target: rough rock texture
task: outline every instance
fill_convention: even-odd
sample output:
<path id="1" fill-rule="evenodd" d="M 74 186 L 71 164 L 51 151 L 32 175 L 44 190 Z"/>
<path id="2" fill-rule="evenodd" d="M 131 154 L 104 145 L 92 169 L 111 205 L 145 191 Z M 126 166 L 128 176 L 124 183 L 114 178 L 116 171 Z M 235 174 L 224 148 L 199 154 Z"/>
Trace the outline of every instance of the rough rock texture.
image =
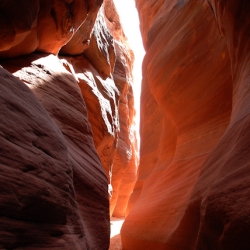
<path id="1" fill-rule="evenodd" d="M 0 127 L 0 249 L 98 249 L 108 249 L 109 245 L 110 224 L 109 220 L 110 216 L 108 185 L 113 180 L 117 183 L 112 191 L 117 194 L 112 207 L 112 211 L 116 208 L 118 213 L 124 213 L 135 182 L 137 161 L 133 124 L 134 112 L 131 69 L 132 71 L 133 55 L 126 43 L 118 18 L 114 24 L 107 18 L 117 15 L 111 1 L 49 1 L 4 1 L 0 2 L 1 22 L 0 63 L 0 100 L 1 104 L 0 113 L 1 118 Z M 119 197 L 122 206 L 116 207 L 116 201 Z M 114 38 L 115 32 L 123 36 Z M 56 55 L 61 49 L 60 58 Z"/>
<path id="2" fill-rule="evenodd" d="M 125 216 L 129 198 L 133 190 L 137 178 L 138 154 L 137 143 L 134 120 L 135 113 L 134 106 L 134 100 L 132 84 L 133 79 L 132 76 L 132 71 L 134 56 L 127 43 L 127 40 L 123 32 L 120 22 L 119 17 L 116 13 L 114 5 L 112 1 L 105 1 L 105 9 L 104 9 L 107 26 L 114 39 L 114 45 L 117 57 L 115 62 L 113 75 L 114 81 L 120 93 L 118 106 L 119 122 L 120 126 L 118 134 L 117 147 L 112 168 L 112 182 L 111 180 L 113 191 L 110 206 L 111 215 L 118 217 L 123 217 Z"/>
<path id="3" fill-rule="evenodd" d="M 135 115 L 132 82 L 133 53 L 129 48 L 113 3 L 112 1 L 105 1 L 98 14 L 88 49 L 84 51 L 84 55 L 77 57 L 63 57 L 66 61 L 67 68 L 74 75 L 77 80 L 86 104 L 88 111 L 88 116 L 93 132 L 95 145 L 103 167 L 109 179 L 109 182 L 112 187 L 112 196 L 110 200 L 110 216 L 124 217 L 130 195 L 131 194 L 136 180 L 138 160 L 137 151 L 137 143 L 135 135 L 134 120 Z"/>
<path id="4" fill-rule="evenodd" d="M 156 1 L 150 0 L 144 1 L 136 0 L 141 22 L 141 28 L 146 54 L 143 66 L 143 78 L 141 106 L 141 160 L 139 168 L 139 177 L 128 207 L 132 207 L 126 219 L 121 232 L 123 249 L 167 249 L 171 250 L 190 249 L 250 249 L 249 235 L 250 231 L 249 196 L 249 111 L 249 38 L 250 20 L 248 15 L 250 8 L 249 2 L 232 0 L 224 1 Z"/>

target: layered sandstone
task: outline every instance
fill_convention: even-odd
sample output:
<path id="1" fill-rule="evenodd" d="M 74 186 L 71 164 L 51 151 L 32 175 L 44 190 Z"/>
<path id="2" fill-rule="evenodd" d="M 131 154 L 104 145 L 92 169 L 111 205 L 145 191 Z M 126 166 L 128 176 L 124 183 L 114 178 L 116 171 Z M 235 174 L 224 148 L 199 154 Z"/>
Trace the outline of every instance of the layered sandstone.
<path id="1" fill-rule="evenodd" d="M 144 1 L 136 0 L 141 22 L 141 30 L 146 51 L 143 67 L 143 75 L 141 107 L 141 158 L 138 181 L 130 201 L 131 210 L 126 219 L 121 232 L 123 249 L 245 249 L 250 248 L 249 233 L 249 210 L 247 209 L 249 201 L 249 163 L 249 79 L 249 20 L 248 16 L 250 5 L 247 1 L 167 1 Z"/>
<path id="2" fill-rule="evenodd" d="M 0 245 L 5 248 L 30 247 L 37 248 L 42 247 L 62 249 L 93 249 L 101 247 L 107 249 L 109 242 L 109 217 L 107 183 L 107 179 L 102 169 L 101 163 L 94 147 L 92 131 L 87 118 L 87 110 L 76 81 L 66 70 L 56 57 L 42 54 L 33 54 L 18 59 L 14 59 L 3 63 L 4 67 L 13 72 L 14 76 L 4 72 L 1 82 L 7 77 L 6 88 L 10 93 L 3 93 L 7 101 L 3 99 L 7 111 L 1 112 L 3 124 L 3 133 L 1 141 L 7 143 L 1 144 L 2 181 L 1 212 L 1 232 Z M 24 81 L 32 90 L 27 91 Z M 16 90 L 11 93 L 14 86 Z M 22 82 L 13 77 L 18 77 Z"/>
<path id="3" fill-rule="evenodd" d="M 0 248 L 9 249 L 19 248 L 46 249 L 108 249 L 110 229 L 110 210 L 123 215 L 135 182 L 137 158 L 133 126 L 134 110 L 133 102 L 132 75 L 133 54 L 128 46 L 112 1 L 18 1 L 1 1 L 0 8 L 2 13 L 1 20 L 1 42 L 0 47 L 1 67 L 0 114 L 1 118 L 0 169 L 1 173 L 0 206 Z M 112 208 L 109 208 L 108 184 L 113 184 L 114 195 Z M 116 206 L 118 198 L 122 206 Z"/>
<path id="4" fill-rule="evenodd" d="M 67 44 L 83 23 L 86 28 L 83 30 L 84 36 L 83 41 L 90 39 L 90 35 L 96 15 L 103 1 L 101 0 L 97 1 L 91 0 L 86 1 L 76 0 L 71 1 L 65 0 L 62 1 L 58 0 L 54 1 L 52 0 L 45 1 L 39 0 L 22 0 L 18 1 L 12 0 L 4 0 L 0 2 L 1 18 L 1 30 L 0 57 L 12 57 L 30 53 L 36 50 L 49 53 L 57 54 L 63 45 Z"/>
<path id="5" fill-rule="evenodd" d="M 135 117 L 133 90 L 132 86 L 133 80 L 132 74 L 133 60 L 133 54 L 128 45 L 120 23 L 119 17 L 116 12 L 113 2 L 106 0 L 98 13 L 91 40 L 88 49 L 85 50 L 83 55 L 78 57 L 63 57 L 66 61 L 67 68 L 76 77 L 88 110 L 88 119 L 92 127 L 95 145 L 103 167 L 109 180 L 109 183 L 112 188 L 110 203 L 110 216 L 125 217 L 128 200 L 131 194 L 136 180 L 138 160 L 137 151 L 137 144 L 134 125 L 134 115 Z"/>
<path id="6" fill-rule="evenodd" d="M 133 53 L 129 47 L 127 40 L 123 32 L 120 22 L 119 17 L 116 13 L 114 3 L 111 0 L 105 1 L 105 14 L 107 26 L 114 38 L 114 45 L 117 56 L 114 67 L 114 71 L 113 75 L 115 83 L 120 93 L 118 108 L 120 129 L 119 127 L 117 146 L 114 158 L 114 162 L 112 168 L 112 181 L 111 181 L 113 190 L 112 194 L 112 198 L 110 202 L 110 210 L 112 216 L 119 217 L 124 217 L 126 214 L 126 210 L 128 205 L 128 201 L 133 190 L 137 178 L 138 156 L 137 142 L 136 135 L 134 118 L 135 116 L 134 102 L 133 85 L 133 79 L 132 72 L 134 57 Z"/>

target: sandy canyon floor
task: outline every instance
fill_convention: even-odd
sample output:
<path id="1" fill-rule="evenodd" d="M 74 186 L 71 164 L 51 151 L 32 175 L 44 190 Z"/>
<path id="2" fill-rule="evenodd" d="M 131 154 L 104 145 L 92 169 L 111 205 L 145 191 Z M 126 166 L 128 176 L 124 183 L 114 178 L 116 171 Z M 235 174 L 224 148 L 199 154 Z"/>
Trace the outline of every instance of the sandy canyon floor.
<path id="1" fill-rule="evenodd" d="M 121 240 L 120 232 L 122 225 L 124 221 L 124 218 L 118 218 L 112 217 L 111 220 L 111 227 L 110 242 L 110 246 L 109 250 L 120 250 L 122 249 Z"/>

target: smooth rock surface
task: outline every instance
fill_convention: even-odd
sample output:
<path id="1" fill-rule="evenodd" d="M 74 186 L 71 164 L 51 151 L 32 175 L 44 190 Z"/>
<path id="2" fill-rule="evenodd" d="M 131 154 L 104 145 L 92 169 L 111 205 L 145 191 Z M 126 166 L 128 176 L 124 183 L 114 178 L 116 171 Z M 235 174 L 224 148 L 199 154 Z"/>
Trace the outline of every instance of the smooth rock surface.
<path id="1" fill-rule="evenodd" d="M 123 249 L 167 249 L 171 250 L 192 249 L 246 249 L 250 248 L 249 233 L 250 217 L 248 208 L 249 200 L 249 177 L 249 109 L 249 27 L 250 20 L 248 16 L 250 5 L 247 1 L 167 1 L 136 1 L 141 21 L 141 28 L 146 54 L 143 65 L 143 79 L 141 103 L 141 160 L 139 168 L 139 176 L 128 207 L 132 207 L 123 225 L 121 233 Z"/>
<path id="2" fill-rule="evenodd" d="M 116 214 L 124 214 L 136 179 L 137 171 L 137 151 L 133 120 L 135 115 L 133 102 L 132 77 L 133 54 L 128 45 L 112 1 L 77 1 L 20 1 L 15 5 L 15 1 L 4 1 L 0 2 L 1 24 L 0 63 L 5 69 L 0 68 L 0 103 L 1 128 L 0 139 L 0 202 L 0 248 L 7 249 L 108 249 L 110 238 L 110 216 L 116 208 Z M 113 184 L 113 206 L 109 206 L 110 195 L 109 191 Z M 121 200 L 118 207 L 116 200 Z M 56 56 L 60 50 L 60 57 Z M 117 19 L 112 20 L 113 15 Z"/>
<path id="3" fill-rule="evenodd" d="M 48 53 L 58 54 L 59 50 L 70 41 L 72 37 L 79 42 L 85 43 L 84 49 L 88 48 L 88 42 L 98 11 L 104 0 L 95 1 L 91 0 L 84 1 L 80 0 L 45 0 L 22 0 L 18 1 L 12 0 L 4 0 L 0 2 L 1 18 L 1 26 L 0 57 L 12 57 L 20 55 L 28 54 L 36 50 Z M 63 53 L 76 55 L 83 52 L 83 48 L 79 49 L 73 41 L 69 44 L 74 44 L 74 50 L 71 45 L 69 49 L 64 49 Z M 79 29 L 81 33 L 81 37 L 79 37 Z"/>
<path id="4" fill-rule="evenodd" d="M 249 185 L 249 151 L 250 146 L 249 141 L 250 136 L 249 131 L 249 123 L 250 119 L 249 112 L 249 78 L 250 72 L 249 67 L 250 31 L 250 22 L 249 17 L 250 3 L 246 1 L 232 1 L 211 2 L 211 6 L 216 16 L 216 19 L 221 35 L 226 42 L 230 57 L 231 68 L 233 83 L 233 105 L 230 123 L 220 141 L 211 154 L 204 166 L 199 179 L 194 187 L 188 208 L 178 230 L 175 231 L 177 235 L 188 230 L 183 227 L 187 220 L 194 223 L 190 225 L 195 227 L 192 242 L 196 241 L 196 245 L 197 249 L 202 249 L 210 247 L 212 249 L 225 249 L 242 250 L 250 248 L 250 240 L 248 236 L 250 232 L 250 225 L 249 201 L 250 190 Z"/>
<path id="5" fill-rule="evenodd" d="M 87 113 L 85 104 L 76 81 L 66 70 L 56 57 L 45 55 L 35 54 L 17 59 L 13 59 L 2 64 L 8 69 L 17 77 L 26 83 L 44 106 L 48 113 L 45 112 L 49 120 L 53 119 L 55 123 L 50 122 L 56 127 L 59 134 L 62 137 L 65 153 L 53 148 L 58 139 L 54 139 L 49 135 L 45 135 L 41 132 L 37 132 L 36 139 L 26 150 L 33 150 L 32 147 L 37 147 L 48 158 L 47 162 L 36 162 L 36 154 L 33 153 L 33 160 L 29 163 L 29 167 L 20 178 L 19 184 L 26 175 L 29 179 L 30 173 L 39 179 L 30 179 L 30 185 L 38 185 L 40 179 L 40 184 L 37 188 L 43 190 L 47 190 L 46 186 L 43 187 L 43 183 L 49 182 L 48 178 L 52 178 L 54 185 L 61 186 L 65 183 L 66 187 L 69 186 L 73 197 L 68 202 L 73 207 L 70 212 L 66 206 L 64 214 L 64 220 L 59 222 L 66 228 L 71 228 L 72 223 L 78 225 L 77 230 L 72 228 L 71 236 L 62 229 L 59 230 L 58 241 L 61 244 L 55 246 L 67 249 L 74 242 L 76 237 L 79 238 L 73 245 L 79 248 L 93 249 L 101 247 L 104 249 L 108 247 L 109 228 L 109 218 L 107 184 L 107 179 L 102 169 L 101 163 L 94 147 L 91 129 L 87 119 Z M 31 220 L 40 220 L 43 224 L 50 223 L 49 219 L 53 210 L 56 216 L 61 216 L 60 209 L 57 209 L 59 198 L 55 194 L 52 198 L 55 208 L 45 207 L 43 208 L 39 206 L 46 206 L 47 199 L 37 193 L 25 193 L 29 190 L 24 183 L 18 189 L 20 193 L 28 197 L 23 201 L 22 210 L 29 214 L 29 210 L 26 211 L 26 207 L 37 207 Z M 50 170 L 50 158 L 54 158 L 54 154 L 58 157 L 67 157 L 64 164 L 70 165 L 64 171 L 62 167 L 58 161 L 58 166 Z M 19 164 L 27 165 L 26 161 L 31 157 L 28 153 L 23 152 L 22 160 Z M 17 144 L 26 142 L 22 132 L 18 132 L 20 142 Z M 45 137 L 49 140 L 46 145 L 40 140 Z M 65 179 L 65 175 L 60 177 L 60 172 L 67 174 L 69 180 Z M 25 216 L 20 215 L 19 220 L 26 220 Z M 48 239 L 47 240 L 52 248 L 54 243 Z M 26 240 L 26 246 L 30 246 L 30 240 Z M 54 174 L 48 175 L 47 171 L 53 171 Z M 18 241 L 14 243 L 19 247 L 21 243 Z M 33 239 L 36 247 L 40 245 Z M 42 219 L 45 216 L 49 218 L 46 220 Z M 20 107 L 15 106 L 15 110 Z M 11 159 L 11 155 L 6 157 Z M 66 189 L 64 192 L 68 196 Z M 4 204 L 6 209 L 8 204 Z M 97 227 L 92 227 L 94 223 Z M 40 243 L 41 247 L 45 243 Z M 39 115 L 38 110 L 35 114 Z M 73 218 L 72 213 L 76 215 Z M 45 131 L 49 130 L 44 128 Z M 65 237 L 64 241 L 61 240 Z"/>

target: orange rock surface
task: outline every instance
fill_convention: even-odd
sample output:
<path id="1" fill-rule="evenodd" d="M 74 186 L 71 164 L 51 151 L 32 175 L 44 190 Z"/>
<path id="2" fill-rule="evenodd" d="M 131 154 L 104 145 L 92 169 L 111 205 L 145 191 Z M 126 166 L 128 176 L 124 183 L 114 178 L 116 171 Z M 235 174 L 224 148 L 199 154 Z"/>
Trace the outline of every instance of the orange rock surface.
<path id="1" fill-rule="evenodd" d="M 139 177 L 128 207 L 132 207 L 123 225 L 121 233 L 123 249 L 167 249 L 171 250 L 192 249 L 250 249 L 249 230 L 249 166 L 249 97 L 249 37 L 250 21 L 249 16 L 250 4 L 246 1 L 170 1 L 136 0 L 141 22 L 141 28 L 146 54 L 143 65 L 143 76 L 141 106 L 141 159 L 139 169 Z"/>
<path id="2" fill-rule="evenodd" d="M 114 67 L 114 71 L 113 75 L 114 81 L 120 93 L 118 105 L 119 123 L 120 125 L 118 135 L 117 148 L 115 152 L 114 161 L 112 168 L 112 179 L 111 181 L 113 190 L 112 194 L 112 198 L 110 201 L 110 214 L 116 217 L 125 217 L 129 199 L 134 187 L 137 178 L 138 156 L 137 143 L 134 120 L 135 112 L 134 108 L 133 81 L 132 70 L 134 57 L 133 53 L 129 47 L 127 40 L 123 32 L 120 22 L 119 17 L 116 13 L 113 1 L 106 0 L 104 9 L 107 26 L 114 39 L 114 44 L 116 55 L 117 55 Z"/>
<path id="3" fill-rule="evenodd" d="M 76 77 L 88 110 L 88 119 L 92 127 L 95 145 L 103 167 L 109 180 L 109 183 L 112 188 L 112 196 L 110 200 L 110 216 L 124 217 L 127 209 L 128 201 L 133 189 L 137 176 L 137 169 L 138 161 L 134 122 L 135 111 L 134 110 L 134 101 L 132 85 L 133 80 L 132 76 L 133 54 L 128 45 L 120 23 L 119 17 L 116 12 L 113 2 L 106 0 L 103 5 L 98 14 L 90 44 L 88 48 L 82 56 L 74 57 L 64 57 L 66 66 L 71 73 Z"/>
<path id="4" fill-rule="evenodd" d="M 0 57 L 12 57 L 30 53 L 36 50 L 49 53 L 58 54 L 59 50 L 71 40 L 72 36 L 76 35 L 73 40 L 77 39 L 78 43 L 83 43 L 90 39 L 90 35 L 99 9 L 103 1 L 103 0 L 96 1 L 92 0 L 83 1 L 81 0 L 49 0 L 45 1 L 41 0 L 22 0 L 18 1 L 12 0 L 3 0 L 0 4 L 1 16 L 0 29 L 1 27 Z M 78 54 L 84 52 L 80 45 L 76 44 L 73 41 L 69 43 L 73 44 L 75 48 L 70 50 L 66 48 L 64 49 L 64 53 L 71 54 Z M 79 29 L 82 34 L 79 39 Z M 84 50 L 88 47 L 84 46 Z"/>
<path id="5" fill-rule="evenodd" d="M 2 13 L 0 26 L 2 31 L 0 45 L 0 74 L 1 84 L 0 89 L 1 115 L 0 152 L 0 248 L 7 249 L 23 248 L 42 249 L 109 249 L 110 215 L 115 210 L 117 215 L 124 215 L 136 179 L 137 163 L 136 140 L 133 127 L 134 109 L 132 83 L 133 54 L 129 48 L 112 1 L 49 1 L 42 1 L 1 1 L 0 8 Z M 113 195 L 111 199 L 108 191 L 108 185 L 113 187 Z M 115 21 L 110 19 L 116 15 Z"/>

